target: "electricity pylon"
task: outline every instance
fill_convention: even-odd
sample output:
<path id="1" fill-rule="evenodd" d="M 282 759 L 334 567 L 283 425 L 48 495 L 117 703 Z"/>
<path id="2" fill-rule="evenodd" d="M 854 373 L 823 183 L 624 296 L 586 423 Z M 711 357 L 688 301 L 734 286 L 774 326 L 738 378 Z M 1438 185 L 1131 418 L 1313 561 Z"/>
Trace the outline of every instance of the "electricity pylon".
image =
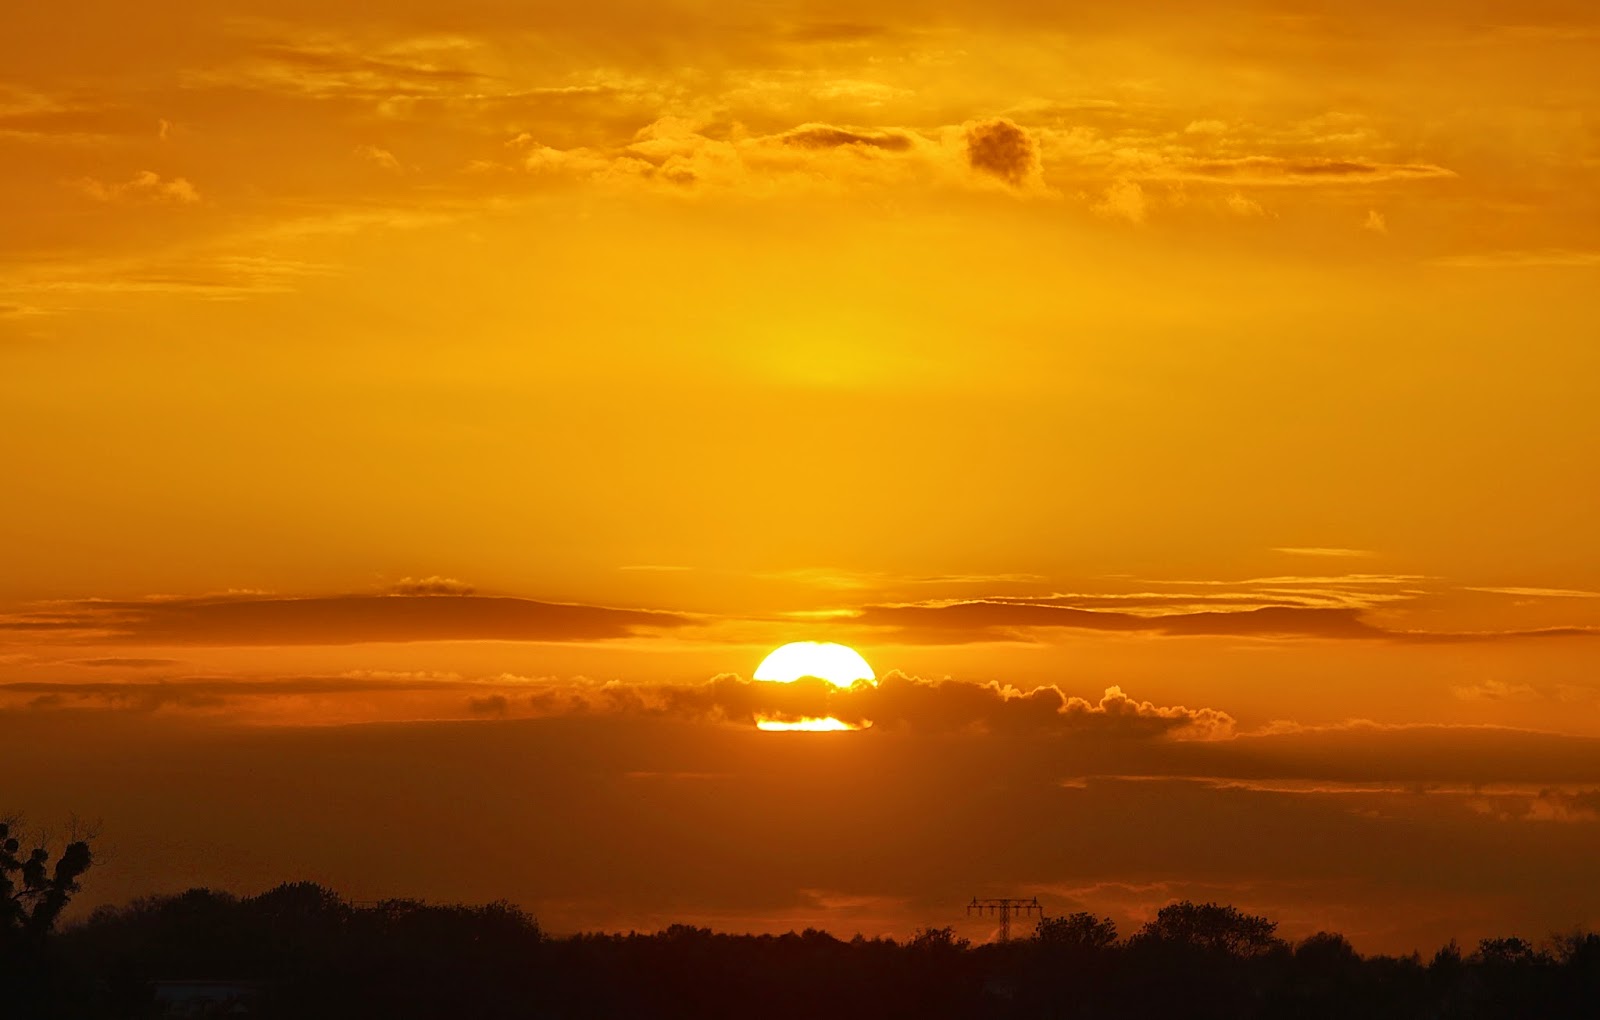
<path id="1" fill-rule="evenodd" d="M 1010 923 L 1013 915 L 1027 916 L 1036 913 L 1042 918 L 1042 908 L 1036 897 L 1027 899 L 1013 898 L 996 898 L 980 899 L 975 897 L 967 906 L 967 915 L 983 915 L 986 911 L 991 915 L 998 914 L 1000 922 L 999 942 L 1008 942 L 1010 935 Z"/>

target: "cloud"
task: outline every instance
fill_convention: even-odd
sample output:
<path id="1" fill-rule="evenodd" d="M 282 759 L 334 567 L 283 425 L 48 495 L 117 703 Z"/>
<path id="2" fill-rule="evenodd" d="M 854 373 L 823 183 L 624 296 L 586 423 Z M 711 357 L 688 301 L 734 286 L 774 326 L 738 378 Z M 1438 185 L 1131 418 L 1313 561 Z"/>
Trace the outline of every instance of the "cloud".
<path id="1" fill-rule="evenodd" d="M 992 176 L 1014 187 L 1021 187 L 1040 172 L 1040 158 L 1038 144 L 1027 131 L 1008 118 L 969 123 L 965 127 L 965 148 L 968 165 L 975 172 Z"/>
<path id="2" fill-rule="evenodd" d="M 1476 269 L 1520 268 L 1582 268 L 1600 265 L 1600 251 L 1553 248 L 1526 250 L 1507 250 L 1439 257 L 1429 260 L 1430 265 L 1453 268 Z"/>
<path id="3" fill-rule="evenodd" d="M 1333 547 L 1275 547 L 1273 551 L 1290 555 L 1326 558 L 1364 558 L 1377 555 L 1369 550 Z"/>
<path id="4" fill-rule="evenodd" d="M 38 710 L 105 710 L 147 713 L 165 710 L 208 712 L 225 708 L 241 713 L 234 718 L 256 718 L 270 714 L 275 702 L 289 702 L 288 708 L 304 707 L 307 698 L 336 700 L 354 695 L 383 697 L 447 691 L 458 697 L 462 691 L 509 686 L 496 680 L 468 681 L 452 674 L 375 674 L 355 672 L 340 675 L 266 678 L 215 676 L 178 677 L 151 681 L 20 681 L 0 683 L 0 706 Z M 371 709 L 372 718 L 389 718 L 381 709 Z M 302 714 L 301 722 L 313 721 L 324 716 Z"/>
<path id="5" fill-rule="evenodd" d="M 26 104 L 8 109 L 0 104 L 0 137 L 10 137 L 36 141 L 94 144 L 138 134 L 145 119 L 141 112 L 114 102 L 91 105 L 65 103 L 34 95 Z"/>
<path id="6" fill-rule="evenodd" d="M 886 25 L 860 22 L 831 22 L 808 22 L 791 27 L 783 33 L 785 38 L 802 43 L 853 43 L 877 40 L 893 34 L 895 30 Z"/>
<path id="7" fill-rule="evenodd" d="M 382 721 L 416 715 L 417 695 L 448 693 L 456 704 L 463 692 L 508 689 L 509 685 L 492 680 L 467 680 L 452 674 L 405 674 L 365 673 L 359 671 L 333 676 L 250 677 L 240 676 L 184 676 L 150 680 L 102 681 L 17 681 L 0 683 L 0 709 L 39 711 L 221 714 L 231 722 L 270 720 L 279 723 Z M 373 701 L 391 699 L 403 712 L 398 717 Z M 330 710 L 343 701 L 346 711 Z"/>
<path id="8" fill-rule="evenodd" d="M 485 76 L 472 70 L 453 68 L 440 68 L 422 60 L 384 59 L 375 58 L 350 48 L 299 46 L 284 44 L 266 44 L 258 48 L 259 54 L 300 69 L 352 76 L 374 76 L 384 81 L 469 82 L 482 80 Z M 403 44 L 408 49 L 417 50 L 414 40 Z M 435 52 L 448 52 L 456 47 L 438 47 Z"/>
<path id="9" fill-rule="evenodd" d="M 1136 175 L 1150 178 L 1212 183 L 1313 186 L 1328 185 L 1360 185 L 1403 180 L 1421 180 L 1455 178 L 1455 172 L 1433 164 L 1394 164 L 1359 160 L 1320 158 L 1291 158 L 1272 156 L 1247 156 L 1229 159 L 1207 159 L 1189 158 L 1161 162 Z"/>
<path id="10" fill-rule="evenodd" d="M 1229 211 L 1244 217 L 1260 217 L 1266 215 L 1265 211 L 1261 204 L 1249 198 L 1238 192 L 1231 192 L 1225 200 L 1225 204 Z"/>
<path id="11" fill-rule="evenodd" d="M 186 77 L 188 87 L 230 87 L 324 99 L 350 99 L 389 102 L 460 95 L 468 90 L 482 88 L 492 81 L 487 75 L 470 68 L 446 65 L 461 60 L 461 47 L 423 37 L 394 39 L 375 49 L 370 42 L 328 40 L 316 45 L 281 41 L 262 41 L 251 52 L 226 67 L 191 71 Z"/>
<path id="12" fill-rule="evenodd" d="M 43 641 L 52 638 L 65 642 L 159 645 L 283 645 L 466 640 L 540 641 L 592 641 L 628 637 L 645 630 L 684 626 L 691 619 L 676 613 L 540 602 L 526 599 L 441 593 L 440 589 L 460 582 L 434 578 L 409 582 L 415 593 L 399 595 L 347 595 L 328 597 L 188 597 L 122 601 L 84 601 L 57 603 L 0 619 L 0 631 L 26 632 Z"/>
<path id="13" fill-rule="evenodd" d="M 158 668 L 182 664 L 182 660 L 162 658 L 110 657 L 71 660 L 74 665 L 102 668 Z"/>
<path id="14" fill-rule="evenodd" d="M 355 147 L 355 155 L 372 163 L 382 169 L 392 172 L 402 172 L 403 168 L 398 159 L 389 150 L 366 144 Z"/>
<path id="15" fill-rule="evenodd" d="M 1388 234 L 1388 228 L 1385 216 L 1376 210 L 1369 210 L 1362 224 L 1363 229 L 1370 232 L 1380 234 Z"/>
<path id="16" fill-rule="evenodd" d="M 1227 587 L 1324 585 L 1346 587 L 1388 586 L 1418 582 L 1428 579 L 1426 575 L 1396 574 L 1374 574 L 1361 573 L 1336 575 L 1285 575 L 1258 577 L 1235 580 L 1194 580 L 1144 579 L 1144 583 L 1163 585 L 1186 585 Z"/>
<path id="17" fill-rule="evenodd" d="M 494 717 L 503 717 L 507 715 L 510 709 L 510 700 L 505 694 L 492 694 L 494 695 L 475 696 L 468 699 L 469 710 L 475 715 Z"/>
<path id="18" fill-rule="evenodd" d="M 1576 598 L 1583 599 L 1600 598 L 1600 593 L 1586 590 L 1533 587 L 1476 587 L 1468 586 L 1465 590 L 1478 592 L 1537 598 Z"/>
<path id="19" fill-rule="evenodd" d="M 1208 611 L 1240 611 L 1271 607 L 1369 609 L 1416 599 L 1420 593 L 1414 590 L 1392 590 L 1286 585 L 1279 587 L 1246 588 L 1242 590 L 1202 589 L 1198 591 L 1066 593 L 1030 596 L 992 595 L 979 599 L 926 600 L 907 604 L 920 605 L 954 604 L 965 600 L 1096 610 L 1120 610 L 1146 617 Z"/>
<path id="20" fill-rule="evenodd" d="M 1132 698 L 1114 686 L 1094 700 L 1067 694 L 1054 684 L 1025 690 L 1002 684 L 923 679 L 892 671 L 877 684 L 861 683 L 844 690 L 812 677 L 791 683 L 750 680 L 728 673 L 700 683 L 667 684 L 524 677 L 507 674 L 469 679 L 453 674 L 352 672 L 338 675 L 266 678 L 202 676 L 146 681 L 22 681 L 0 684 L 0 708 L 42 710 L 185 711 L 212 713 L 227 709 L 229 719 L 380 721 L 417 717 L 450 718 L 655 718 L 753 727 L 758 720 L 839 719 L 851 725 L 929 734 L 992 734 L 1006 737 L 1213 740 L 1232 736 L 1236 724 L 1228 713 L 1215 709 L 1162 706 Z"/>
<path id="21" fill-rule="evenodd" d="M 1361 621 L 1358 609 L 1268 606 L 1235 611 L 1209 611 L 1149 616 L 1048 604 L 986 600 L 927 605 L 887 605 L 866 607 L 856 621 L 869 626 L 891 627 L 932 640 L 942 635 L 957 642 L 1016 639 L 1019 631 L 1035 628 L 1067 628 L 1121 632 L 1149 632 L 1170 635 L 1219 635 L 1277 637 L 1370 638 L 1382 636 L 1383 632 Z"/>
<path id="22" fill-rule="evenodd" d="M 1593 821 L 1582 820 L 1600 783 L 1600 741 L 1482 728 L 1349 729 L 1190 741 L 1117 728 L 1119 708 L 1099 697 L 1072 719 L 1053 718 L 1054 698 L 1013 699 L 997 710 L 992 690 L 933 690 L 915 692 L 941 703 L 930 727 L 877 725 L 863 733 L 766 735 L 749 726 L 691 724 L 687 714 L 577 713 L 545 718 L 496 718 L 492 699 L 478 719 L 365 726 L 239 726 L 232 707 L 216 712 L 214 727 L 183 726 L 167 716 L 0 711 L 0 764 L 14 772 L 72 746 L 70 768 L 39 771 L 40 801 L 71 800 L 127 844 L 151 847 L 140 870 L 110 869 L 92 893 L 113 900 L 202 880 L 217 888 L 261 888 L 309 866 L 333 886 L 444 899 L 507 897 L 528 906 L 550 931 L 623 929 L 664 920 L 734 917 L 755 930 L 790 926 L 792 906 L 804 899 L 811 923 L 845 935 L 961 922 L 949 909 L 990 888 L 1045 896 L 1052 912 L 1072 903 L 1111 913 L 1120 887 L 1162 902 L 1202 889 L 1306 930 L 1337 925 L 1370 948 L 1382 931 L 1386 951 L 1461 934 L 1463 904 L 1485 912 L 1491 927 L 1547 931 L 1593 913 Z M 517 867 L 440 871 L 436 846 L 392 838 L 418 816 L 451 833 L 453 851 L 465 860 L 515 860 Z M 969 699 L 1002 714 L 998 725 L 944 728 Z M 894 902 L 868 921 L 849 904 Z M 623 867 L 642 847 L 650 847 L 648 868 Z M 386 846 L 382 875 L 372 872 L 372 846 Z M 324 835 L 309 857 L 303 833 Z M 508 692 L 507 716 L 525 711 Z M 405 799 L 375 796 L 402 787 Z"/>
<path id="23" fill-rule="evenodd" d="M 730 191 L 758 195 L 790 194 L 796 191 L 835 190 L 842 186 L 957 183 L 955 157 L 946 144 L 899 128 L 858 128 L 811 122 L 772 134 L 750 134 L 738 125 L 712 124 L 695 117 L 665 115 L 648 124 L 624 145 L 559 148 L 520 136 L 514 141 L 524 170 L 549 180 L 619 188 L 663 189 L 675 194 Z"/>
<path id="24" fill-rule="evenodd" d="M 1454 696 L 1463 700 L 1504 701 L 1529 701 L 1538 700 L 1543 696 L 1530 685 L 1496 680 L 1487 680 L 1475 684 L 1452 686 L 1451 691 Z"/>
<path id="25" fill-rule="evenodd" d="M 806 124 L 775 137 L 780 143 L 806 149 L 824 149 L 851 146 L 862 146 L 896 152 L 903 152 L 911 149 L 912 141 L 906 134 L 892 131 L 875 132 L 813 124 Z"/>
<path id="26" fill-rule="evenodd" d="M 1600 789 L 1569 791 L 1558 789 L 1543 789 L 1531 794 L 1521 793 L 1504 794 L 1480 793 L 1471 797 L 1467 802 L 1472 809 L 1502 821 L 1515 822 L 1574 823 L 1592 823 L 1600 820 Z"/>
<path id="27" fill-rule="evenodd" d="M 1142 224 L 1147 216 L 1148 203 L 1144 192 L 1139 183 L 1124 179 L 1113 183 L 1106 188 L 1102 200 L 1093 206 L 1093 211 L 1102 216 L 1114 219 L 1122 219 L 1135 225 Z"/>
<path id="28" fill-rule="evenodd" d="M 1055 686 L 1041 686 L 1025 691 L 995 682 L 979 685 L 948 681 L 925 681 L 891 672 L 878 687 L 849 692 L 863 699 L 861 714 L 881 726 L 904 725 L 923 730 L 940 731 L 975 729 L 994 734 L 1089 735 L 1143 738 L 1174 736 L 1196 739 L 1215 739 L 1233 735 L 1234 721 L 1228 713 L 1208 708 L 1190 709 L 1183 706 L 1159 706 L 1147 701 L 1136 701 L 1116 686 L 1108 687 L 1097 701 L 1067 695 Z"/>
<path id="29" fill-rule="evenodd" d="M 20 289 L 45 298 L 75 294 L 129 294 L 190 295 L 209 300 L 228 301 L 256 295 L 291 293 L 303 278 L 332 275 L 335 271 L 331 265 L 256 253 L 246 254 L 209 254 L 182 261 L 163 261 L 131 264 L 124 261 L 95 261 L 17 280 Z"/>
<path id="30" fill-rule="evenodd" d="M 868 606 L 856 613 L 855 622 L 868 626 L 894 628 L 905 639 L 933 642 L 965 643 L 1030 639 L 1028 632 L 1037 628 L 1062 628 L 1114 632 L 1140 632 L 1171 636 L 1227 636 L 1252 638 L 1377 639 L 1425 643 L 1563 636 L 1593 636 L 1598 632 L 1585 628 L 1550 628 L 1537 630 L 1488 632 L 1434 632 L 1389 630 L 1366 621 L 1358 606 L 1267 605 L 1226 611 L 1212 610 L 1143 614 L 1062 605 L 1053 600 L 990 599 Z"/>
<path id="31" fill-rule="evenodd" d="M 400 595 L 475 595 L 475 588 L 467 583 L 451 578 L 434 575 L 419 579 L 405 577 L 390 587 L 390 593 Z"/>
<path id="32" fill-rule="evenodd" d="M 164 179 L 155 172 L 144 170 L 123 182 L 107 183 L 91 177 L 82 177 L 74 185 L 86 195 L 100 202 L 130 201 L 147 203 L 194 204 L 200 200 L 200 194 L 186 178 L 180 177 Z"/>
<path id="33" fill-rule="evenodd" d="M 550 682 L 471 699 L 468 706 L 474 714 L 557 716 L 644 715 L 753 725 L 759 719 L 835 718 L 852 725 L 930 733 L 986 733 L 1014 736 L 1089 736 L 1143 739 L 1147 738 L 1214 739 L 1232 735 L 1235 721 L 1228 713 L 1213 709 L 1158 705 L 1129 697 L 1118 687 L 1107 688 L 1097 701 L 1069 695 L 1053 685 L 1024 690 L 994 682 L 982 684 L 950 680 L 925 680 L 895 671 L 873 684 L 862 682 L 844 690 L 812 677 L 791 683 L 749 680 L 728 673 L 699 684 L 680 685 L 572 682 Z"/>

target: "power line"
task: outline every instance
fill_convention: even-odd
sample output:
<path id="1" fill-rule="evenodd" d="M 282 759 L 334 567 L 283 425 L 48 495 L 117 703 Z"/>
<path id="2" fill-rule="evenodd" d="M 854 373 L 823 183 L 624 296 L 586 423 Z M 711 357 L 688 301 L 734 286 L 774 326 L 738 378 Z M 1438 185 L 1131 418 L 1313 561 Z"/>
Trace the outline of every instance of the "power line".
<path id="1" fill-rule="evenodd" d="M 990 898 L 980 899 L 975 897 L 967 906 L 966 911 L 969 917 L 975 914 L 982 916 L 985 912 L 991 915 L 998 914 L 1000 925 L 999 941 L 1004 942 L 1008 941 L 1010 936 L 1010 923 L 1013 915 L 1027 916 L 1034 913 L 1043 918 L 1042 908 L 1036 897 L 1026 899 L 1016 898 Z"/>

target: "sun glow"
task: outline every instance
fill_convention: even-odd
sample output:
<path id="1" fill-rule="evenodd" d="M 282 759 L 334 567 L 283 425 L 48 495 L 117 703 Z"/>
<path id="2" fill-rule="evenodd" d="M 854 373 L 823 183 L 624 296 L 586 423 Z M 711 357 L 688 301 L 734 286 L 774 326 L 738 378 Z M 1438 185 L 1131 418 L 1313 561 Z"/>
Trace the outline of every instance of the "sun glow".
<path id="1" fill-rule="evenodd" d="M 870 666 L 859 653 L 845 645 L 834 643 L 806 641 L 786 644 L 771 652 L 755 670 L 754 679 L 763 681 L 792 682 L 805 677 L 816 677 L 827 681 L 838 687 L 847 688 L 859 680 L 875 682 L 876 678 Z"/>
<path id="2" fill-rule="evenodd" d="M 854 731 L 870 728 L 871 722 L 855 725 L 832 717 L 822 718 L 803 717 L 797 720 L 787 720 L 765 717 L 758 717 L 756 723 L 758 729 L 771 732 L 833 732 Z"/>

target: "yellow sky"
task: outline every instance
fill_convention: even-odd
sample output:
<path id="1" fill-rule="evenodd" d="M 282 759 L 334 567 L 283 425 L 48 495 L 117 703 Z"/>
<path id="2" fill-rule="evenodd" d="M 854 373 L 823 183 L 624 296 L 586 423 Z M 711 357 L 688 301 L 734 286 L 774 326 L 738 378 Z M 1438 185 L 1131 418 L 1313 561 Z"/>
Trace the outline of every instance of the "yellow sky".
<path id="1" fill-rule="evenodd" d="M 1103 690 L 1227 714 L 1238 736 L 1278 725 L 1495 726 L 1600 737 L 1600 483 L 1600 203 L 1599 20 L 1589 2 L 1110 4 L 971 3 L 311 3 L 36 6 L 10 14 L 0 49 L 0 474 L 0 700 L 19 726 L 47 711 L 137 712 L 283 725 L 548 714 L 525 685 L 701 684 L 792 638 L 848 641 L 884 673 L 1059 689 L 1097 703 Z"/>

